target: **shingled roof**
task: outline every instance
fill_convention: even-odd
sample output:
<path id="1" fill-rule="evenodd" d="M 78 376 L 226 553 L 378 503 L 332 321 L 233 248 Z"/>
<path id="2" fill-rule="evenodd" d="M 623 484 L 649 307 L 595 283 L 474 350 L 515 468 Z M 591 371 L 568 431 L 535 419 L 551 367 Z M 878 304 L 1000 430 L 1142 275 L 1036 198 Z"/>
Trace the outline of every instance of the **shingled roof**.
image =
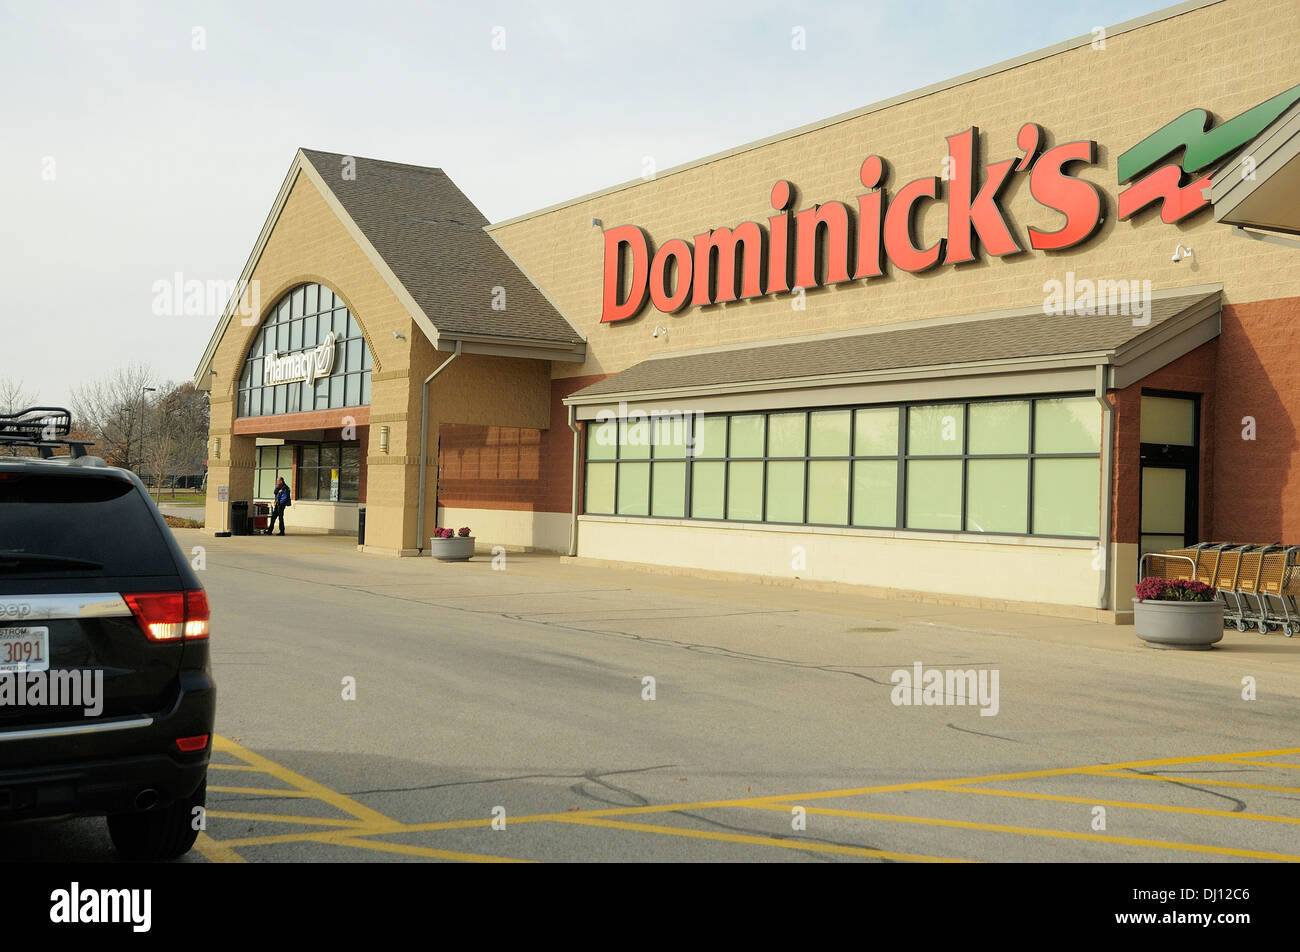
<path id="1" fill-rule="evenodd" d="M 583 338 L 527 278 L 483 228 L 488 221 L 441 169 L 304 149 L 302 153 L 388 267 L 443 337 L 455 338 L 461 335 L 529 341 L 580 343 Z M 493 310 L 494 288 L 505 288 L 506 309 Z"/>
<path id="2" fill-rule="evenodd" d="M 835 378 L 894 371 L 972 367 L 1007 361 L 1078 357 L 1084 363 L 1124 364 L 1155 340 L 1166 339 L 1198 321 L 1218 315 L 1220 291 L 1201 289 L 1158 293 L 1150 303 L 1150 323 L 1137 325 L 1128 314 L 1046 315 L 1041 305 L 1016 311 L 928 322 L 896 328 L 887 327 L 800 340 L 732 347 L 648 359 L 585 387 L 564 400 L 570 404 L 590 403 L 613 396 L 632 398 L 669 392 L 698 392 L 725 388 L 737 390 L 772 382 L 814 378 L 831 384 Z"/>

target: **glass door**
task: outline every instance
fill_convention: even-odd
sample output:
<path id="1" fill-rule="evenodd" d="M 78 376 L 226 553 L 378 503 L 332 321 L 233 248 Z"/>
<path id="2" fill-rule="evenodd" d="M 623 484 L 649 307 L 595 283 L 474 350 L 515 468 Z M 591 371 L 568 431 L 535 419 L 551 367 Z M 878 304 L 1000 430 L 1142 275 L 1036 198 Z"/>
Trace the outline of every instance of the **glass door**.
<path id="1" fill-rule="evenodd" d="M 1183 547 L 1198 542 L 1198 456 L 1199 398 L 1195 396 L 1144 391 L 1141 398 L 1140 553 Z"/>

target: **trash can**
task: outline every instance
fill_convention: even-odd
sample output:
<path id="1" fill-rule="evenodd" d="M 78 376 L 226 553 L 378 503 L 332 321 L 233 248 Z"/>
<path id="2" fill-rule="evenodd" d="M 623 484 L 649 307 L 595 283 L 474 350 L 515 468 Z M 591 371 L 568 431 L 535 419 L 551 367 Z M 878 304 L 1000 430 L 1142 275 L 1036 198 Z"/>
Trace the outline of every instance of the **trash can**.
<path id="1" fill-rule="evenodd" d="M 243 500 L 231 501 L 230 514 L 230 529 L 233 535 L 243 536 L 250 534 L 249 517 L 249 502 Z"/>
<path id="2" fill-rule="evenodd" d="M 358 532 L 357 545 L 365 545 L 366 509 L 364 505 L 359 507 L 358 512 Z"/>

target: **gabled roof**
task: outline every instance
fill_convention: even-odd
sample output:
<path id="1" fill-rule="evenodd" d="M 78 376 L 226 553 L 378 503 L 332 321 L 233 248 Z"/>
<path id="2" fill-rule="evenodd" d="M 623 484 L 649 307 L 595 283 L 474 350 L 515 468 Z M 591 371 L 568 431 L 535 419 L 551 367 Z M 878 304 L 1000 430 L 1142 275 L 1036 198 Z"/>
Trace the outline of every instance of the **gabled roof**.
<path id="1" fill-rule="evenodd" d="M 734 345 L 648 359 L 603 379 L 565 398 L 566 404 L 588 407 L 613 403 L 695 399 L 862 386 L 908 381 L 918 383 L 931 395 L 940 396 L 939 380 L 1001 377 L 1001 393 L 1023 392 L 1044 385 L 1046 371 L 1056 374 L 1055 380 L 1086 380 L 1099 364 L 1108 367 L 1107 387 L 1125 387 L 1219 334 L 1220 287 L 1207 285 L 1151 292 L 1149 323 L 1134 324 L 1131 314 L 1048 315 L 1042 304 L 1011 310 L 937 319 L 761 344 Z M 1018 375 L 1026 379 L 1026 388 L 1015 389 L 1006 379 Z M 811 403 L 824 401 L 804 395 L 800 399 Z M 969 384 L 954 384 L 956 393 Z"/>
<path id="2" fill-rule="evenodd" d="M 483 336 L 574 344 L 584 340 L 484 230 L 487 220 L 442 170 L 304 149 L 303 153 L 353 221 L 444 337 Z M 504 287 L 506 308 L 493 311 L 493 291 Z M 346 160 L 355 162 L 355 174 L 345 179 L 341 173 Z"/>
<path id="3" fill-rule="evenodd" d="M 1300 235 L 1300 102 L 1283 113 L 1242 149 L 1242 160 L 1227 164 L 1214 175 L 1207 195 L 1212 200 L 1214 220 L 1243 229 L 1248 228 L 1291 235 Z M 1263 236 L 1246 231 L 1249 236 L 1277 240 L 1274 235 Z M 1296 245 L 1294 240 L 1283 239 L 1277 243 Z M 1244 164 L 1248 157 L 1251 165 Z"/>
<path id="4" fill-rule="evenodd" d="M 585 357 L 585 340 L 542 292 L 538 290 L 484 228 L 488 221 L 441 169 L 299 149 L 241 276 L 241 285 L 249 280 L 300 173 L 310 179 L 437 349 L 450 350 L 458 341 L 465 353 L 483 353 L 581 362 Z M 230 300 L 195 374 L 195 385 L 206 390 L 211 362 L 239 301 Z M 504 309 L 493 309 L 494 300 L 502 299 L 496 289 L 504 289 Z"/>

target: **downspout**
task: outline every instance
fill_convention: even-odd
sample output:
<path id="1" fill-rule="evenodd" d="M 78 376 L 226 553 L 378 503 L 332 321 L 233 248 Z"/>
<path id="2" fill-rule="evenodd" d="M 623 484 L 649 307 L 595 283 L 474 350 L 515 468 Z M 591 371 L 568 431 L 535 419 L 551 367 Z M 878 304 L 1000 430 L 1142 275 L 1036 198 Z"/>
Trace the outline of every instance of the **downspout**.
<path id="1" fill-rule="evenodd" d="M 1095 396 L 1102 409 L 1101 457 L 1102 477 L 1102 490 L 1099 532 L 1099 548 L 1102 554 L 1101 575 L 1098 597 L 1098 609 L 1105 610 L 1109 608 L 1111 599 L 1110 582 L 1112 567 L 1111 523 L 1113 483 L 1112 448 L 1114 409 L 1107 398 L 1107 366 L 1099 363 L 1096 367 L 1096 385 Z"/>
<path id="2" fill-rule="evenodd" d="M 572 492 L 570 538 L 568 556 L 577 556 L 578 517 L 579 503 L 580 449 L 581 435 L 576 423 L 576 408 L 573 404 L 568 407 L 568 424 L 573 434 L 572 461 Z"/>
<path id="3" fill-rule="evenodd" d="M 461 354 L 462 342 L 458 339 L 453 353 L 444 361 L 423 381 L 420 435 L 417 516 L 417 551 L 422 553 L 424 548 L 425 534 L 425 503 L 428 438 L 428 403 L 429 385 L 445 368 Z"/>

